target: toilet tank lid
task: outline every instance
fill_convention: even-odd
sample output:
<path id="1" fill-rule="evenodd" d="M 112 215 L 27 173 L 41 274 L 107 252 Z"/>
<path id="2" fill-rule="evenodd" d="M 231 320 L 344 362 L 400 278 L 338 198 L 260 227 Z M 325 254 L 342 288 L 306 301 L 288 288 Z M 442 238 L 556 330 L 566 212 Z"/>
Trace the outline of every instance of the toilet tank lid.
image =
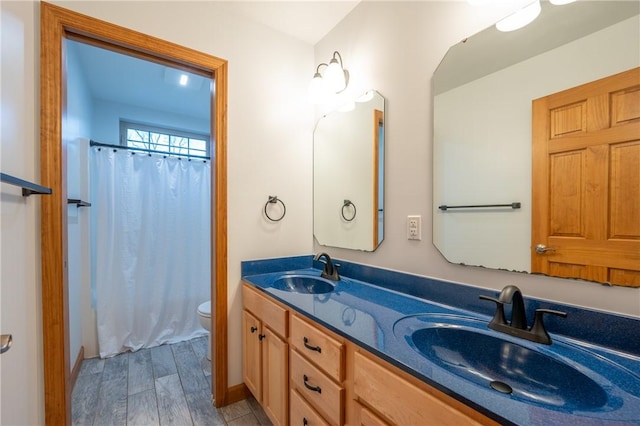
<path id="1" fill-rule="evenodd" d="M 199 305 L 198 310 L 199 313 L 206 316 L 210 316 L 211 314 L 211 301 L 207 301 Z"/>

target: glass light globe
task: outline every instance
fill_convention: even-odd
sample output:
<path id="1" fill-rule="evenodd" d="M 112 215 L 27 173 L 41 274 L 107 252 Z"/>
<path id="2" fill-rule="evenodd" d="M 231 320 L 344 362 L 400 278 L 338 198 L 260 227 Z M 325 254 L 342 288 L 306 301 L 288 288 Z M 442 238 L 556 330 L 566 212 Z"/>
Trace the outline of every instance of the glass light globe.
<path id="1" fill-rule="evenodd" d="M 324 78 L 326 81 L 326 85 L 329 91 L 336 93 L 342 91 L 345 87 L 346 83 L 345 78 L 345 74 L 343 69 L 338 62 L 334 57 L 330 62 L 325 73 Z"/>
<path id="2" fill-rule="evenodd" d="M 310 83 L 308 91 L 308 95 L 309 101 L 313 104 L 319 104 L 323 103 L 326 97 L 327 91 L 326 85 L 324 80 L 320 74 L 316 73 Z"/>

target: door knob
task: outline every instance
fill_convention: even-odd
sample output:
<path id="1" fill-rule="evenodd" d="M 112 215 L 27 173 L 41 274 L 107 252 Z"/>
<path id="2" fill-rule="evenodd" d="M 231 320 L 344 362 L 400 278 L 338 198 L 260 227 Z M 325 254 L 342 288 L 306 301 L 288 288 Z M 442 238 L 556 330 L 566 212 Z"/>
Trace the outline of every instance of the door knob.
<path id="1" fill-rule="evenodd" d="M 11 348 L 12 344 L 12 335 L 10 334 L 4 334 L 0 336 L 0 354 L 2 354 L 6 352 Z"/>
<path id="2" fill-rule="evenodd" d="M 536 244 L 535 250 L 537 254 L 544 254 L 548 251 L 556 251 L 556 249 L 552 247 L 548 247 L 543 244 L 538 244 L 537 246 Z"/>

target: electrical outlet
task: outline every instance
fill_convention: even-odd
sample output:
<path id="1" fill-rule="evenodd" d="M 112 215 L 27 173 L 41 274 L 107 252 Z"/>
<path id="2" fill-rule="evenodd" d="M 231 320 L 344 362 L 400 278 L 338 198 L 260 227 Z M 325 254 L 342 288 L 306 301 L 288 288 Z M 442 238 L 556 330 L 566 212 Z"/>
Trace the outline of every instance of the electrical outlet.
<path id="1" fill-rule="evenodd" d="M 421 215 L 408 215 L 406 225 L 407 233 L 407 239 L 412 240 L 421 240 Z"/>

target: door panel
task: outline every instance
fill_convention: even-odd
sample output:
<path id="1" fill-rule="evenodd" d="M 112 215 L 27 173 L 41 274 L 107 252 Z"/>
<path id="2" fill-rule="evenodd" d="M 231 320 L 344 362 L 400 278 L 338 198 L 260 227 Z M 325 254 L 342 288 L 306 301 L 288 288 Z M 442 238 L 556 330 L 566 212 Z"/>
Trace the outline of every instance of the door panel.
<path id="1" fill-rule="evenodd" d="M 267 327 L 264 328 L 263 351 L 262 358 L 263 368 L 263 398 L 262 402 L 266 413 L 275 426 L 284 425 L 288 424 L 288 344 Z"/>
<path id="2" fill-rule="evenodd" d="M 640 67 L 533 101 L 533 169 L 532 272 L 562 277 L 578 277 L 588 280 L 628 286 L 640 286 Z M 538 243 L 550 248 L 541 254 L 536 251 Z"/>
<path id="3" fill-rule="evenodd" d="M 637 192 L 640 187 L 640 141 L 629 142 L 612 147 L 611 176 L 611 203 L 610 218 L 611 228 L 610 238 L 638 240 L 640 233 L 640 204 Z"/>

